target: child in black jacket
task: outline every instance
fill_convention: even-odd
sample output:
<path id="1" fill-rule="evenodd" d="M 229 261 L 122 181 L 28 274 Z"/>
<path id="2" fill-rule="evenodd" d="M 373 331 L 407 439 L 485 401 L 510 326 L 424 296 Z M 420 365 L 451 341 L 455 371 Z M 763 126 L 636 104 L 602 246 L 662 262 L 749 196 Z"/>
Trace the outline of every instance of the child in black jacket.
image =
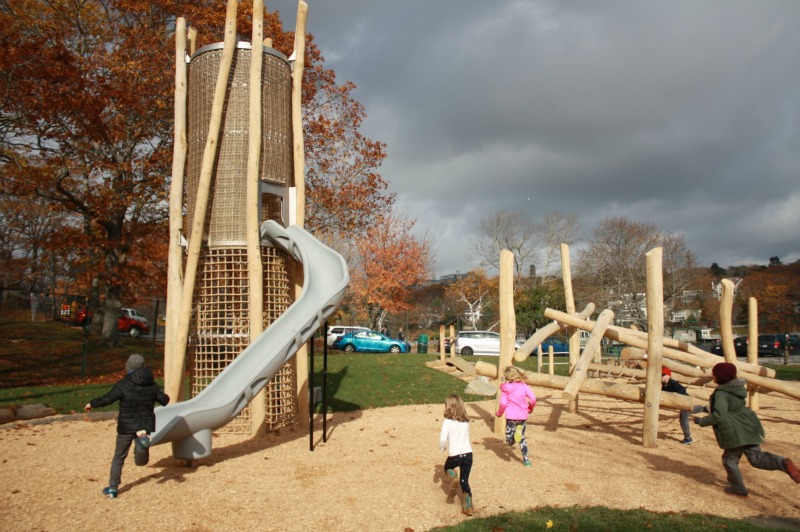
<path id="1" fill-rule="evenodd" d="M 674 379 L 672 379 L 672 373 L 670 369 L 666 367 L 662 367 L 662 390 L 689 396 L 686 388 Z M 680 444 L 689 445 L 693 443 L 691 435 L 689 416 L 689 411 L 681 410 L 679 416 L 680 424 L 684 437 Z"/>
<path id="2" fill-rule="evenodd" d="M 155 382 L 152 371 L 145 366 L 144 357 L 135 353 L 129 357 L 126 364 L 127 375 L 115 384 L 108 393 L 87 403 L 84 411 L 89 412 L 93 408 L 103 407 L 119 401 L 116 446 L 110 470 L 109 486 L 103 489 L 103 494 L 110 498 L 116 498 L 121 480 L 121 472 L 131 444 L 136 441 L 134 456 L 136 465 L 146 465 L 149 460 L 149 434 L 155 431 L 155 418 L 154 407 L 156 402 L 163 406 L 169 403 L 169 398 Z"/>

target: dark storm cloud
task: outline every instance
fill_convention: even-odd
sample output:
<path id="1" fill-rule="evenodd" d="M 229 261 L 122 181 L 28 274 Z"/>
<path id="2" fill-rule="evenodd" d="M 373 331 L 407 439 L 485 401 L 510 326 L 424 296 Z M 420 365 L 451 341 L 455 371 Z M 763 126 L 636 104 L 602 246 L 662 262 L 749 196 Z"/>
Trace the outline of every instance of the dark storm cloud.
<path id="1" fill-rule="evenodd" d="M 599 220 L 609 216 L 623 216 L 683 234 L 701 264 L 765 263 L 776 254 L 786 262 L 800 259 L 800 11 L 800 2 L 788 1 L 538 1 L 407 0 L 395 2 L 339 1 L 309 3 L 308 29 L 339 78 L 357 83 L 356 97 L 366 106 L 365 134 L 388 144 L 389 157 L 382 171 L 403 204 L 419 219 L 420 230 L 434 230 L 440 240 L 437 274 L 469 270 L 469 239 L 477 234 L 480 219 L 501 210 L 530 212 L 533 220 L 555 210 L 580 215 L 584 239 Z M 293 29 L 296 3 L 285 0 L 267 6 L 281 11 L 285 25 Z"/>

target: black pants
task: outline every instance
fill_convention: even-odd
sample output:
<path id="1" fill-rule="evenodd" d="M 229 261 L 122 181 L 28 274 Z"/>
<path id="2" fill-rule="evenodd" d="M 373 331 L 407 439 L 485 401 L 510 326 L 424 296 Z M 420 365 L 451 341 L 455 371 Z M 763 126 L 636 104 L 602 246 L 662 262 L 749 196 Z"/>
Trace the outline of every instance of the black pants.
<path id="1" fill-rule="evenodd" d="M 471 489 L 469 485 L 469 477 L 473 461 L 473 454 L 471 453 L 459 454 L 461 455 L 450 456 L 447 458 L 444 466 L 445 470 L 459 468 L 459 481 L 461 489 L 463 493 L 471 495 Z"/>
<path id="2" fill-rule="evenodd" d="M 136 434 L 117 434 L 115 452 L 112 460 L 110 472 L 109 487 L 113 489 L 118 489 L 121 479 L 121 474 L 124 463 L 128 455 L 130 447 L 133 442 L 136 438 Z M 134 453 L 136 465 L 146 465 L 149 460 L 149 449 L 142 448 L 138 445 L 134 445 Z"/>

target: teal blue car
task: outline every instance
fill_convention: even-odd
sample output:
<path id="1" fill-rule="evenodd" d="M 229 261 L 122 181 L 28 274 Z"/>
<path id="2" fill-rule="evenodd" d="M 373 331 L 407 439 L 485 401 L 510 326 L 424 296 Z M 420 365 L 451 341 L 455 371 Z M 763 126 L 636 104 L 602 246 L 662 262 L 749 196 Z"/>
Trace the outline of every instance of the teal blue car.
<path id="1" fill-rule="evenodd" d="M 332 349 L 341 350 L 350 353 L 356 352 L 375 353 L 406 353 L 410 352 L 410 344 L 403 340 L 395 339 L 374 331 L 368 330 L 349 333 L 339 337 L 332 344 Z"/>

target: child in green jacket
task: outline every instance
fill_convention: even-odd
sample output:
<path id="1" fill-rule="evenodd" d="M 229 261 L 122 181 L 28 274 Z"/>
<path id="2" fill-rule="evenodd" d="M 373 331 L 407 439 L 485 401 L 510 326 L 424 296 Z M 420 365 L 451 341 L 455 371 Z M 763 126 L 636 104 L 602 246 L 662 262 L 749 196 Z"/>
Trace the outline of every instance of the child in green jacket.
<path id="1" fill-rule="evenodd" d="M 711 371 L 718 386 L 710 398 L 710 416 L 695 417 L 694 422 L 701 426 L 712 426 L 719 446 L 723 449 L 722 462 L 727 474 L 728 486 L 724 492 L 735 496 L 748 497 L 748 491 L 744 484 L 738 464 L 743 454 L 754 468 L 766 470 L 780 470 L 788 474 L 796 483 L 800 483 L 800 473 L 791 460 L 771 453 L 761 451 L 760 445 L 764 440 L 764 430 L 756 414 L 745 405 L 747 393 L 744 379 L 737 379 L 737 367 L 730 363 L 717 363 Z"/>

